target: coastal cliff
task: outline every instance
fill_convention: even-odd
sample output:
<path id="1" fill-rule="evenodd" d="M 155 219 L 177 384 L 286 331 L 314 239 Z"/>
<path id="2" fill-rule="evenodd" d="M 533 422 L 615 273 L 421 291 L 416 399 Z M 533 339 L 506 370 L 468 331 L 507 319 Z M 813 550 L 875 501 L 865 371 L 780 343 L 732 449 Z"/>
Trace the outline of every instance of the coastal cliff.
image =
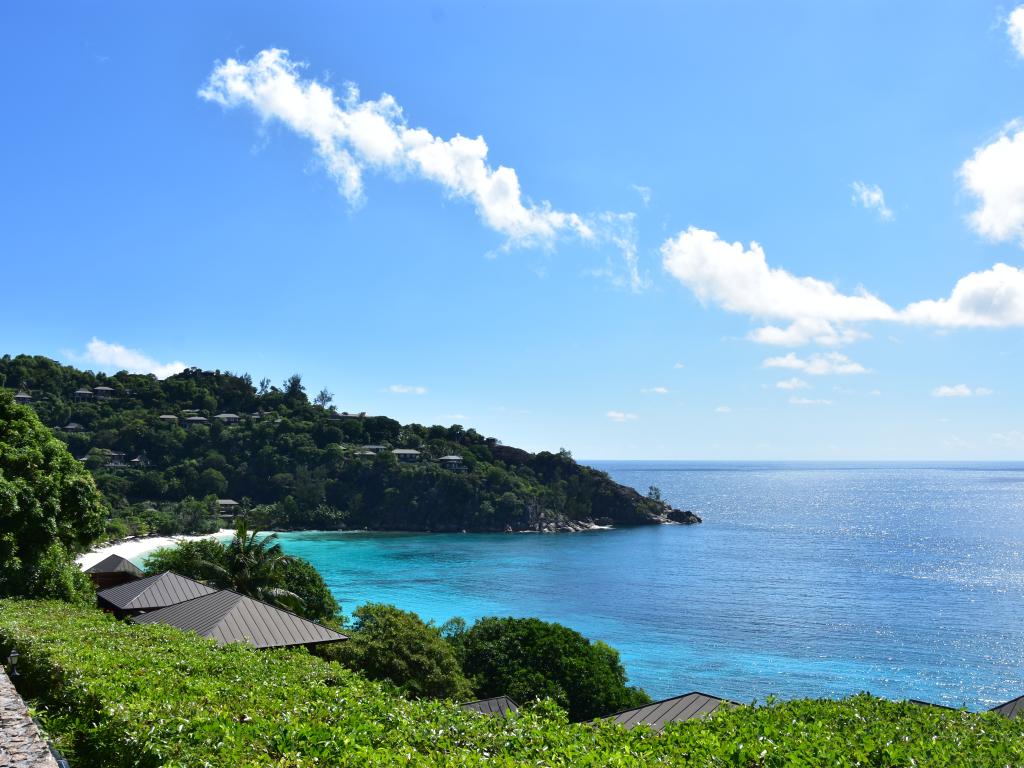
<path id="1" fill-rule="evenodd" d="M 153 533 L 170 534 L 217 530 L 225 517 L 243 510 L 264 526 L 282 529 L 358 529 L 407 531 L 578 531 L 597 527 L 699 523 L 701 518 L 614 482 L 606 473 L 577 463 L 567 451 L 529 453 L 462 426 L 402 424 L 392 418 L 335 410 L 330 393 L 322 391 L 311 401 L 298 374 L 277 385 L 228 372 L 190 369 L 164 379 L 124 372 L 109 376 L 62 365 L 43 356 L 0 357 L 0 386 L 17 391 L 19 402 L 35 411 L 93 475 L 111 510 L 108 537 Z"/>

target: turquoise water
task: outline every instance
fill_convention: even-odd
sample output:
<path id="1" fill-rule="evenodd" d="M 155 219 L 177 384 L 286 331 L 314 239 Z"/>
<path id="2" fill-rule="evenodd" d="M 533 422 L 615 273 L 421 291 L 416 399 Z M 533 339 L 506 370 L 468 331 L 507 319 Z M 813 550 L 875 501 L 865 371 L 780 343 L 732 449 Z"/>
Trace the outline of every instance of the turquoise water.
<path id="1" fill-rule="evenodd" d="M 365 601 L 389 602 L 439 622 L 456 615 L 471 620 L 486 615 L 535 616 L 567 625 L 619 648 L 631 679 L 657 698 L 697 689 L 745 701 L 767 697 L 837 696 L 865 690 L 891 698 L 920 698 L 979 710 L 1024 693 L 1024 465 L 764 464 L 668 462 L 592 462 L 618 480 L 644 491 L 654 483 L 674 505 L 699 512 L 706 522 L 697 526 L 663 526 L 572 534 L 435 534 L 295 533 L 281 535 L 286 550 L 312 560 L 347 612 Z"/>

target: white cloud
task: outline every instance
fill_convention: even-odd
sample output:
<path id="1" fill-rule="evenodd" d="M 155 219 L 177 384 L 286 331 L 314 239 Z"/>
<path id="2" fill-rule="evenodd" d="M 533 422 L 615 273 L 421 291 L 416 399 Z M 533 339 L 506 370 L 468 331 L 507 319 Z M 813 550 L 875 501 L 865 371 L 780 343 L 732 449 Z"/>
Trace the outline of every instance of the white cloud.
<path id="1" fill-rule="evenodd" d="M 797 377 L 784 380 L 781 380 L 776 383 L 776 388 L 787 390 L 792 390 L 808 388 L 810 385 L 805 381 Z"/>
<path id="2" fill-rule="evenodd" d="M 765 359 L 763 363 L 763 367 L 799 370 L 811 375 L 826 375 L 830 374 L 845 375 L 867 373 L 867 368 L 838 352 L 812 354 L 805 358 L 800 357 L 794 353 L 789 353 L 784 356 Z"/>
<path id="3" fill-rule="evenodd" d="M 874 389 L 869 392 L 869 395 L 874 396 L 881 396 L 882 392 L 878 389 Z"/>
<path id="4" fill-rule="evenodd" d="M 685 368 L 685 367 L 684 363 L 680 362 L 676 362 L 673 367 L 674 369 L 679 370 Z"/>
<path id="5" fill-rule="evenodd" d="M 1006 126 L 998 138 L 986 145 L 976 149 L 972 157 L 962 164 L 959 174 L 964 188 L 979 199 L 979 207 L 969 215 L 969 223 L 981 235 L 995 241 L 1017 240 L 1024 246 L 1024 126 L 1019 122 L 1013 122 Z"/>
<path id="6" fill-rule="evenodd" d="M 632 188 L 640 197 L 645 206 L 649 205 L 652 195 L 652 191 L 650 187 L 634 184 L 633 183 Z"/>
<path id="7" fill-rule="evenodd" d="M 1010 431 L 999 433 L 993 433 L 991 436 L 992 441 L 1007 447 L 1012 447 L 1024 445 L 1024 432 L 1017 430 L 1010 430 Z"/>
<path id="8" fill-rule="evenodd" d="M 993 394 L 993 390 L 985 387 L 972 388 L 964 384 L 958 384 L 956 385 L 943 385 L 935 388 L 932 392 L 932 396 L 944 398 L 957 397 L 986 396 Z"/>
<path id="9" fill-rule="evenodd" d="M 789 398 L 790 404 L 797 405 L 831 405 L 832 401 L 824 399 L 811 399 L 793 396 Z"/>
<path id="10" fill-rule="evenodd" d="M 715 413 L 726 414 L 731 413 L 732 411 L 731 407 L 726 405 L 720 405 L 715 408 Z"/>
<path id="11" fill-rule="evenodd" d="M 94 364 L 103 368 L 121 370 L 125 370 L 131 373 L 140 373 L 153 374 L 160 380 L 183 370 L 189 366 L 182 362 L 161 363 L 137 350 L 128 348 L 116 343 L 109 343 L 93 337 L 86 347 L 84 354 L 75 354 L 69 355 L 77 361 Z"/>
<path id="12" fill-rule="evenodd" d="M 1007 19 L 1007 30 L 1012 43 L 1018 54 L 1024 58 L 1024 4 L 1014 9 L 1009 15 Z"/>
<path id="13" fill-rule="evenodd" d="M 278 121 L 313 143 L 316 154 L 344 197 L 355 206 L 362 202 L 364 194 L 363 175 L 368 171 L 388 171 L 397 177 L 412 175 L 438 184 L 448 196 L 471 200 L 484 224 L 506 237 L 505 247 L 537 245 L 550 248 L 560 236 L 574 236 L 593 244 L 610 243 L 621 250 L 627 272 L 624 282 L 637 291 L 645 286 L 645 280 L 639 271 L 631 213 L 602 213 L 587 221 L 577 213 L 556 210 L 546 201 L 534 202 L 523 195 L 517 170 L 503 165 L 494 167 L 488 163 L 488 145 L 482 136 L 471 138 L 457 134 L 448 140 L 435 136 L 428 129 L 410 127 L 396 98 L 384 92 L 378 99 L 362 99 L 356 85 L 348 83 L 341 94 L 315 80 L 300 77 L 305 64 L 293 61 L 285 49 L 264 49 L 248 61 L 229 60 L 217 63 L 205 85 L 198 91 L 201 98 L 228 108 L 248 106 L 265 122 Z"/>
<path id="14" fill-rule="evenodd" d="M 427 388 L 422 386 L 417 386 L 397 384 L 393 384 L 388 387 L 386 391 L 397 394 L 411 394 L 422 395 L 427 393 Z"/>
<path id="15" fill-rule="evenodd" d="M 858 204 L 867 209 L 874 209 L 882 220 L 889 221 L 893 219 L 894 215 L 891 209 L 887 207 L 882 189 L 877 185 L 868 185 L 860 181 L 854 181 L 851 186 L 853 192 L 852 203 Z"/>
<path id="16" fill-rule="evenodd" d="M 653 387 L 644 388 L 640 391 L 645 394 L 652 394 L 665 395 L 669 393 L 669 388 L 662 386 L 655 386 Z"/>
<path id="17" fill-rule="evenodd" d="M 636 420 L 637 418 L 636 414 L 613 410 L 609 410 L 606 415 L 608 419 L 614 422 L 621 423 L 628 421 Z"/>
<path id="18" fill-rule="evenodd" d="M 835 347 L 852 343 L 870 337 L 870 335 L 857 329 L 839 327 L 824 319 L 804 318 L 793 321 L 788 327 L 766 326 L 755 329 L 747 336 L 750 340 L 760 343 L 779 346 L 797 347 L 812 343 L 822 346 Z"/>
<path id="19" fill-rule="evenodd" d="M 779 318 L 791 321 L 788 327 L 766 326 L 751 331 L 750 340 L 789 347 L 812 343 L 833 347 L 867 337 L 864 331 L 848 326 L 874 320 L 947 328 L 974 327 L 1007 327 L 1024 325 L 1024 270 L 1004 264 L 964 276 L 955 285 L 949 297 L 912 303 L 899 311 L 862 288 L 853 294 L 842 293 L 831 283 L 810 277 L 799 277 L 783 269 L 768 266 L 763 248 L 753 241 L 747 249 L 740 243 L 727 243 L 714 232 L 691 227 L 661 245 L 664 268 L 686 286 L 704 303 L 713 303 L 726 310 L 761 318 Z M 1024 154 L 1020 171 L 1022 229 L 1024 233 Z M 1020 144 L 1024 151 L 1024 131 Z"/>

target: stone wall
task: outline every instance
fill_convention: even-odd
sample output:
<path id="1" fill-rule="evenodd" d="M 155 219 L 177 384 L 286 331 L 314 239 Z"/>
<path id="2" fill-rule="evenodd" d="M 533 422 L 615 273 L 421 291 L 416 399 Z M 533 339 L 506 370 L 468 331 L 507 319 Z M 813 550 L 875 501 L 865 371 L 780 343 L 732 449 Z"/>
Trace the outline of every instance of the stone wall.
<path id="1" fill-rule="evenodd" d="M 0 767 L 5 768 L 57 768 L 57 763 L 30 716 L 25 704 L 8 677 L 4 668 L 0 665 Z"/>

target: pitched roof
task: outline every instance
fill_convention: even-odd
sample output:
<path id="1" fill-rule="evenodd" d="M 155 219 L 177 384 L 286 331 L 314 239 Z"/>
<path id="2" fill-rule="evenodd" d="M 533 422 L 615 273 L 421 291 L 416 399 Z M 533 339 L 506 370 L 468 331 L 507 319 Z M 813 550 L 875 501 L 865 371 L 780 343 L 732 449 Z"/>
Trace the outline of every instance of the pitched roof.
<path id="1" fill-rule="evenodd" d="M 1016 698 L 992 708 L 990 711 L 997 713 L 1011 719 L 1019 717 L 1024 711 L 1024 696 L 1020 696 Z"/>
<path id="2" fill-rule="evenodd" d="M 173 605 L 215 592 L 214 589 L 170 571 L 99 591 L 97 596 L 102 601 L 120 610 L 128 611 L 157 609 Z"/>
<path id="3" fill-rule="evenodd" d="M 222 590 L 195 599 L 143 614 L 133 619 L 140 623 L 163 623 L 185 630 L 194 631 L 204 637 L 216 640 L 219 645 L 236 642 L 245 642 L 257 648 L 284 647 L 347 640 L 346 636 L 284 610 L 229 590 Z"/>
<path id="4" fill-rule="evenodd" d="M 486 715 L 507 717 L 518 712 L 518 706 L 515 701 L 507 696 L 501 696 L 459 704 L 461 708 L 468 711 L 474 711 Z"/>
<path id="5" fill-rule="evenodd" d="M 667 723 L 682 722 L 707 715 L 723 706 L 727 707 L 736 706 L 735 702 L 698 692 L 692 692 L 683 695 L 656 702 L 637 708 L 617 713 L 605 718 L 620 724 L 629 729 L 641 724 L 647 725 L 654 731 L 661 732 Z"/>
<path id="6" fill-rule="evenodd" d="M 461 461 L 463 460 L 463 457 L 458 455 L 447 455 L 439 458 L 438 461 L 450 462 Z"/>
<path id="7" fill-rule="evenodd" d="M 393 449 L 392 453 L 399 455 L 419 455 L 420 451 L 413 449 L 405 449 L 400 448 L 396 449 Z"/>
<path id="8" fill-rule="evenodd" d="M 140 578 L 144 576 L 144 572 L 128 559 L 116 554 L 112 554 L 84 571 L 87 573 L 117 573 L 121 572 L 131 574 Z"/>

